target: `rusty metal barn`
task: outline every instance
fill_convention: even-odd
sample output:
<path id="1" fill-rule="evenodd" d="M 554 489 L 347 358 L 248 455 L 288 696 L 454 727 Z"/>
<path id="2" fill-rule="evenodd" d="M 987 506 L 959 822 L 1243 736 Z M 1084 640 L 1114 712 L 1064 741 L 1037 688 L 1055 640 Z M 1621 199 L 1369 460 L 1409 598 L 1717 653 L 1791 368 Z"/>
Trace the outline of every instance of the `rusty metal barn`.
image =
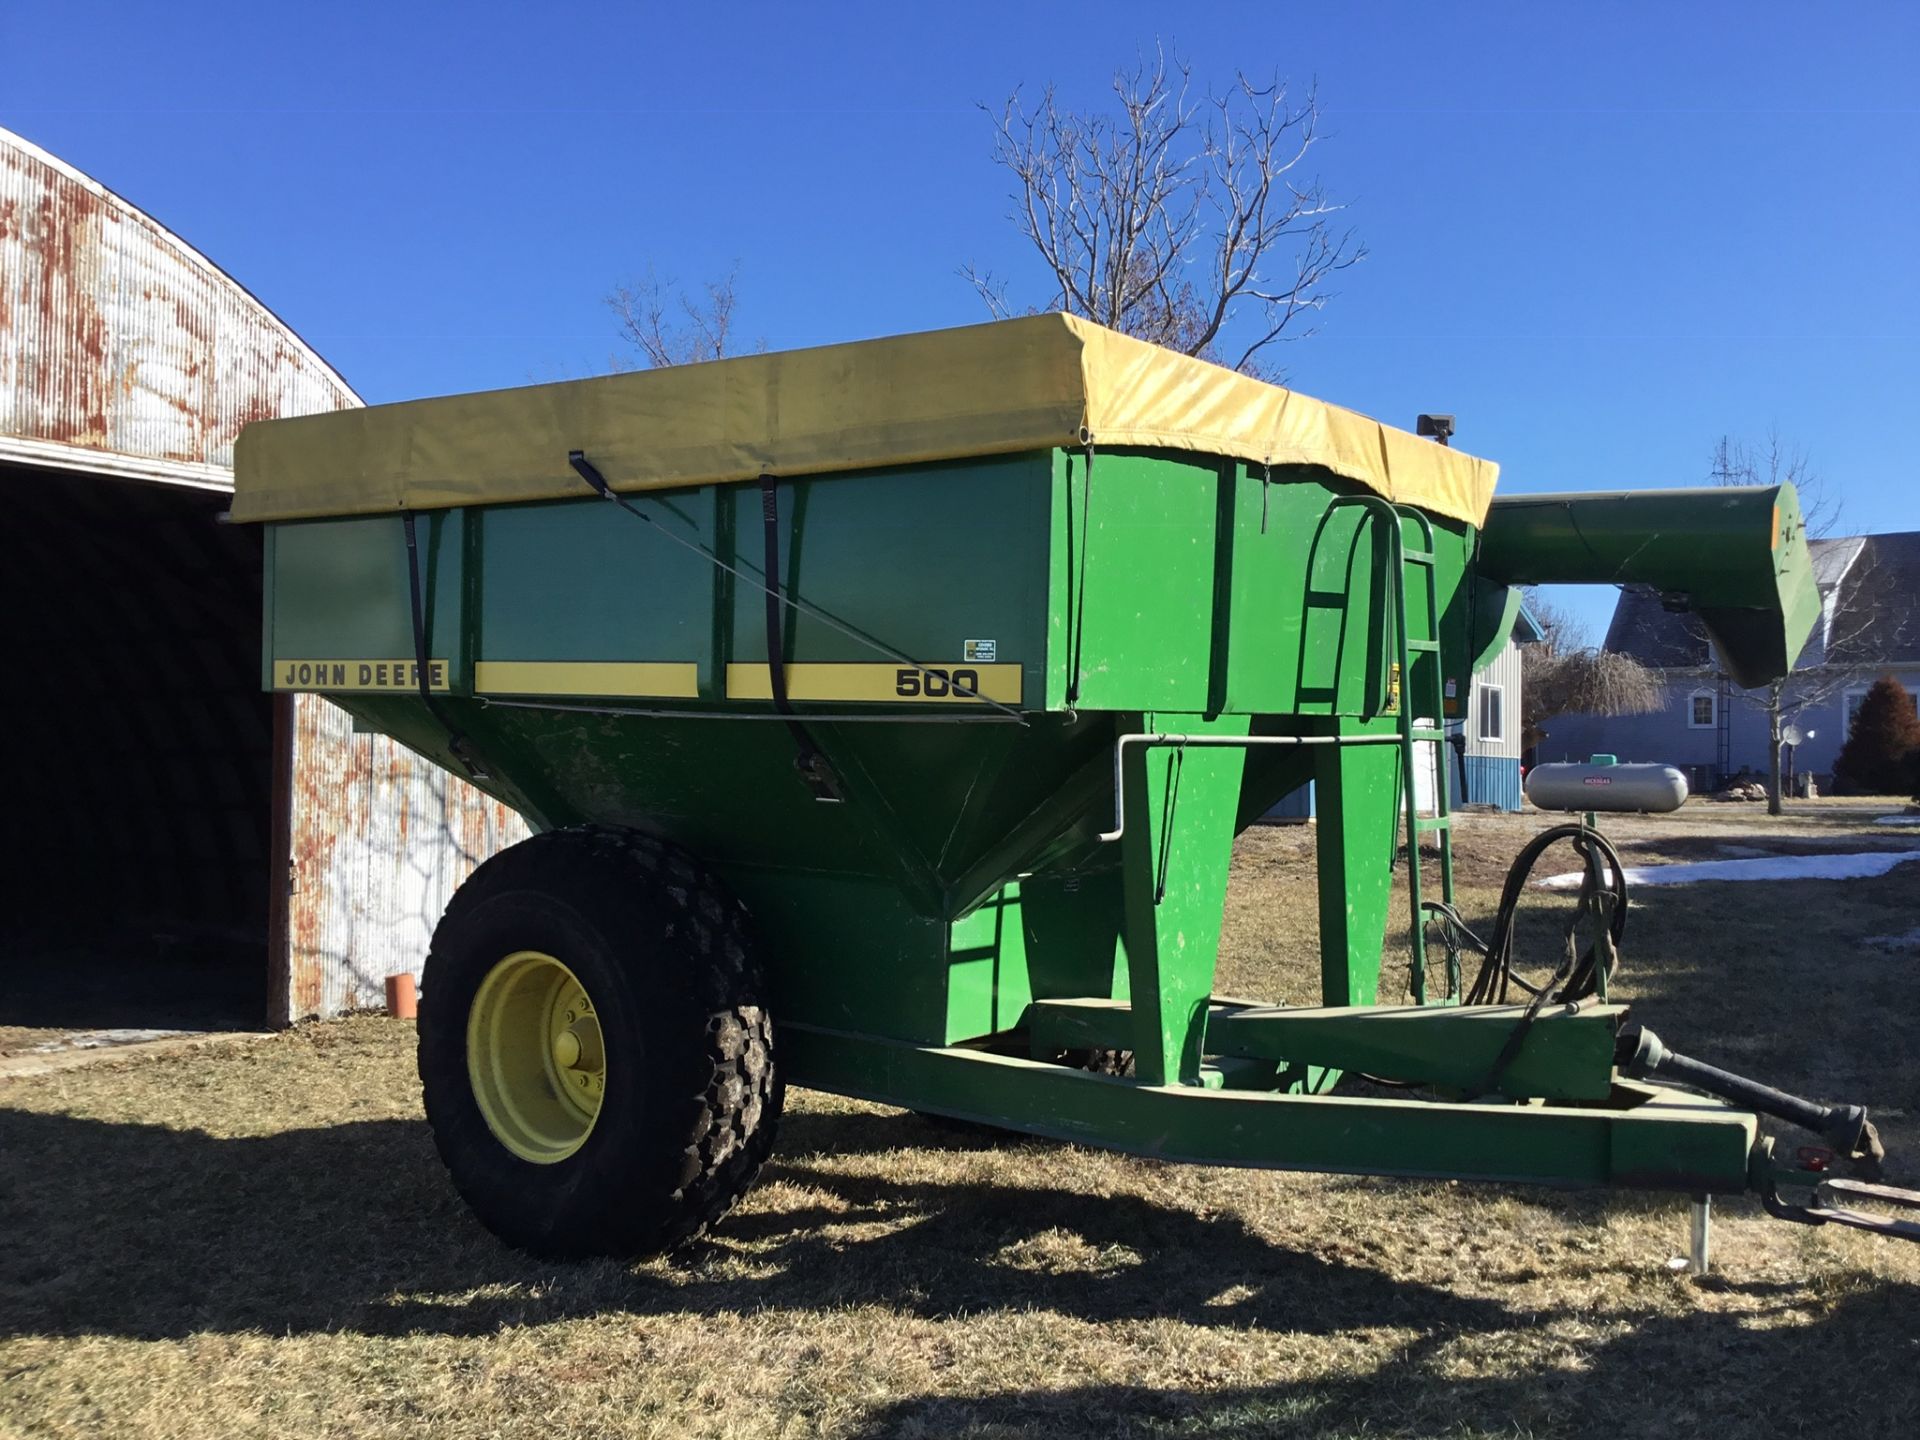
<path id="1" fill-rule="evenodd" d="M 524 833 L 516 816 L 381 737 L 355 733 L 345 713 L 314 697 L 262 693 L 259 530 L 223 524 L 235 434 L 254 419 L 361 405 L 342 378 L 237 282 L 140 210 L 22 138 L 0 129 L 0 585 L 6 630 L 10 807 L 0 840 L 6 914 L 0 936 L 0 1026 L 222 1028 L 276 1024 L 378 1003 L 386 974 L 419 965 L 433 924 L 454 887 L 486 854 Z"/>

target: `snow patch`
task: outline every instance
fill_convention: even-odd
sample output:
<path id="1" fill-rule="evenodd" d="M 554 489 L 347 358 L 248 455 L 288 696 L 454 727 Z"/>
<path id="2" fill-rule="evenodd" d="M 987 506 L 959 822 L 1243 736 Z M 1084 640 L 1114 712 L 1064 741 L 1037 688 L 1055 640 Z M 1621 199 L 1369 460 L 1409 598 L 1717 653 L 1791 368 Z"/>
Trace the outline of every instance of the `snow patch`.
<path id="1" fill-rule="evenodd" d="M 1800 855 L 1671 864 L 1625 868 L 1624 875 L 1629 886 L 1685 884 L 1712 881 L 1775 881 L 1817 879 L 1838 880 L 1882 876 L 1898 864 L 1920 859 L 1920 851 L 1903 851 L 1816 855 Z M 1583 871 L 1552 875 L 1536 882 L 1539 888 L 1559 890 L 1577 889 L 1584 880 Z"/>
<path id="2" fill-rule="evenodd" d="M 113 1047 L 184 1035 L 191 1032 L 175 1029 L 153 1029 L 120 1028 L 84 1032 L 62 1037 L 30 1047 L 22 1053 L 33 1054 L 50 1054 L 68 1051 Z"/>
<path id="3" fill-rule="evenodd" d="M 1896 814 L 1877 817 L 1874 822 L 1878 825 L 1889 826 L 1920 826 L 1920 814 Z"/>

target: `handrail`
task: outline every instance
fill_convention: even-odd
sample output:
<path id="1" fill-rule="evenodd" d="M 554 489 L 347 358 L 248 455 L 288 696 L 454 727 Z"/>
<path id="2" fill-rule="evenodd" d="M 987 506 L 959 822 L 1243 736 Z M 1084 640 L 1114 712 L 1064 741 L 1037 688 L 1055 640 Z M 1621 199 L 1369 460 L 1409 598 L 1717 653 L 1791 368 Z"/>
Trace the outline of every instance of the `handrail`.
<path id="1" fill-rule="evenodd" d="M 1111 843 L 1122 839 L 1125 827 L 1124 780 L 1123 758 L 1126 747 L 1131 744 L 1147 748 L 1170 746 L 1205 748 L 1246 748 L 1269 745 L 1284 746 L 1401 743 L 1399 733 L 1353 736 L 1239 736 L 1192 734 L 1165 732 L 1126 732 L 1117 737 L 1114 751 L 1115 791 L 1115 824 L 1113 830 L 1098 834 L 1100 843 Z"/>

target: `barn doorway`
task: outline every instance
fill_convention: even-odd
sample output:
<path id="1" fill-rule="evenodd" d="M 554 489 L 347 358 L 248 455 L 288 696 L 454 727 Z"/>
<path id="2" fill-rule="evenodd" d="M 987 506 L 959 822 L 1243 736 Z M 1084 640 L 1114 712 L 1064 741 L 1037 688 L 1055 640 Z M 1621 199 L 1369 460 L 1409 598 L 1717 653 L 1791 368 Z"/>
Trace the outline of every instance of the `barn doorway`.
<path id="1" fill-rule="evenodd" d="M 5 523 L 0 526 L 0 600 L 7 638 L 7 817 L 0 838 L 6 907 L 0 919 L 0 1051 L 49 1048 L 76 1034 L 259 1028 L 267 1015 L 269 870 L 275 817 L 275 707 L 260 685 L 261 559 L 258 528 L 221 524 L 226 493 L 70 472 L 0 467 Z"/>

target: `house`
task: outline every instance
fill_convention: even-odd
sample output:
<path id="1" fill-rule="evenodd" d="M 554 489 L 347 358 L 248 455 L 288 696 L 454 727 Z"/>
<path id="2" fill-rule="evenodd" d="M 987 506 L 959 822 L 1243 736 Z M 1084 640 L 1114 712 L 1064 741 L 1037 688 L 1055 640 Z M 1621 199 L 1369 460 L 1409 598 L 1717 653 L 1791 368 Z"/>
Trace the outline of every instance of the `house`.
<path id="1" fill-rule="evenodd" d="M 1447 757 L 1450 804 L 1492 805 L 1503 810 L 1519 811 L 1522 801 L 1522 666 L 1520 645 L 1540 641 L 1544 634 L 1536 619 L 1523 605 L 1518 611 L 1507 644 L 1473 674 L 1464 726 L 1465 745 L 1464 758 Z"/>
<path id="2" fill-rule="evenodd" d="M 1920 531 L 1813 540 L 1811 550 L 1822 613 L 1793 674 L 1780 685 L 1779 703 L 1783 730 L 1803 736 L 1785 755 L 1793 770 L 1830 783 L 1832 767 L 1861 699 L 1875 678 L 1891 673 L 1911 692 L 1920 692 Z M 1623 761 L 1668 763 L 1683 769 L 1695 791 L 1718 789 L 1730 775 L 1768 772 L 1770 686 L 1744 692 L 1719 673 L 1703 631 L 1687 614 L 1671 611 L 1649 590 L 1622 591 L 1604 645 L 1656 669 L 1662 677 L 1666 702 L 1653 713 L 1615 717 L 1565 714 L 1546 723 L 1547 739 L 1536 749 L 1536 761 L 1580 760 L 1595 752 L 1613 753 Z"/>
<path id="3" fill-rule="evenodd" d="M 1507 644 L 1473 674 L 1465 719 L 1459 728 L 1465 739 L 1464 756 L 1449 746 L 1445 757 L 1451 807 L 1468 803 L 1517 812 L 1522 806 L 1521 763 L 1522 670 L 1519 645 L 1543 639 L 1540 625 L 1524 606 L 1519 609 Z M 1309 819 L 1314 813 L 1313 785 L 1310 781 L 1282 800 L 1266 815 L 1269 820 Z M 1417 746 L 1425 760 L 1416 770 L 1416 794 L 1420 810 L 1431 813 L 1434 760 L 1430 741 Z"/>

